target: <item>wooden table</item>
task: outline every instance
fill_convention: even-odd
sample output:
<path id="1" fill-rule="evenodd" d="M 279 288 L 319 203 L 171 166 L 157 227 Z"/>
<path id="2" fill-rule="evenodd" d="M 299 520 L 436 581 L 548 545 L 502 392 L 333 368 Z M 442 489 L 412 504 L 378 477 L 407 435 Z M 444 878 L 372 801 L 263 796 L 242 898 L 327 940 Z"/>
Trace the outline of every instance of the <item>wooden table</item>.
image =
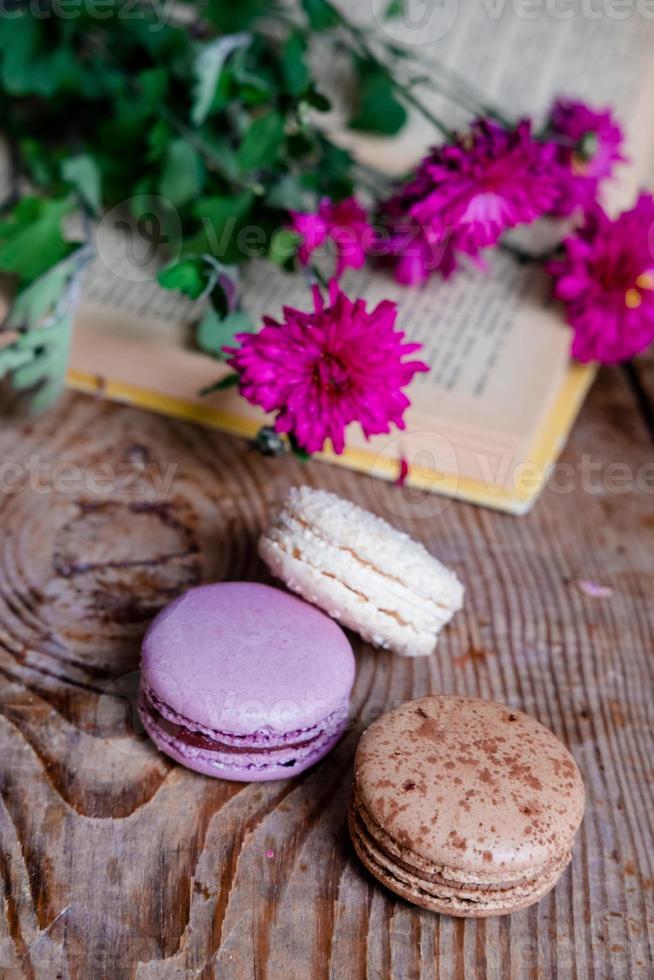
<path id="1" fill-rule="evenodd" d="M 262 980 L 508 977 L 609 978 L 654 976 L 653 718 L 654 470 L 651 441 L 621 372 L 602 374 L 576 427 L 555 479 L 529 517 L 515 518 L 436 498 L 410 500 L 401 489 L 317 463 L 261 459 L 243 441 L 131 409 L 71 395 L 38 423 L 4 428 L 0 434 L 3 545 L 0 551 L 0 723 L 2 907 L 0 917 L 1 978 L 256 978 Z M 333 753 L 317 768 L 285 782 L 245 785 L 205 779 L 169 762 L 143 737 L 133 708 L 140 637 L 153 613 L 178 591 L 206 579 L 266 579 L 254 545 L 273 503 L 287 486 L 302 481 L 336 490 L 408 529 L 462 576 L 468 599 L 430 659 L 405 660 L 357 644 L 356 723 Z M 570 870 L 540 905 L 510 917 L 476 921 L 453 920 L 413 908 L 374 883 L 353 858 L 345 828 L 353 752 L 362 728 L 390 705 L 430 692 L 457 692 L 494 698 L 530 712 L 555 731 L 572 750 L 585 776 L 589 804 Z M 588 597 L 579 580 L 609 585 L 612 595 Z"/>

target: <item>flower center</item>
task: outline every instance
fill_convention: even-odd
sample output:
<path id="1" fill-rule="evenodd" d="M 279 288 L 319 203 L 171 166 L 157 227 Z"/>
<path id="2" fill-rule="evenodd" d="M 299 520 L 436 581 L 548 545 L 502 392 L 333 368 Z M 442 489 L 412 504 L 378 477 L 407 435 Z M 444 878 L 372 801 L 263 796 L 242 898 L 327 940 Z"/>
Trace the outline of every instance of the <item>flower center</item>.
<path id="1" fill-rule="evenodd" d="M 316 385 L 331 394 L 341 394 L 351 385 L 351 376 L 346 366 L 340 358 L 330 352 L 326 352 L 315 362 L 313 370 L 313 378 Z"/>
<path id="2" fill-rule="evenodd" d="M 632 286 L 625 291 L 625 305 L 630 309 L 637 309 L 642 303 L 642 291 L 654 289 L 654 274 L 648 272 L 640 274 L 635 281 L 635 286 Z"/>
<path id="3" fill-rule="evenodd" d="M 591 163 L 599 150 L 599 138 L 597 133 L 593 131 L 587 131 L 579 141 L 572 154 L 571 162 L 573 171 L 577 174 L 582 175 L 586 173 Z"/>

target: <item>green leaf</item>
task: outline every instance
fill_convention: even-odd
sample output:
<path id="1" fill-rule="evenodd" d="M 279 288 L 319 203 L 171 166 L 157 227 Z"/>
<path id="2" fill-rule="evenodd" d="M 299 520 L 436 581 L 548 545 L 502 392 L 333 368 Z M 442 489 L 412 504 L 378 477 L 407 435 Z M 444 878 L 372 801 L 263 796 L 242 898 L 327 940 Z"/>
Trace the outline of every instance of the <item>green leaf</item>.
<path id="1" fill-rule="evenodd" d="M 157 118 L 153 123 L 146 136 L 148 150 L 146 159 L 150 164 L 159 161 L 164 155 L 169 144 L 173 137 L 173 131 L 170 125 L 163 119 Z"/>
<path id="2" fill-rule="evenodd" d="M 215 391 L 228 389 L 239 384 L 239 376 L 236 372 L 228 375 L 218 381 L 207 386 L 200 390 L 200 395 L 206 395 Z"/>
<path id="3" fill-rule="evenodd" d="M 256 17 L 264 15 L 269 12 L 270 5 L 269 0 L 208 0 L 206 7 L 206 15 L 209 21 L 217 27 L 223 35 L 242 30 L 248 27 Z"/>
<path id="4" fill-rule="evenodd" d="M 246 105 L 255 105 L 265 101 L 271 101 L 277 89 L 277 80 L 271 66 L 266 62 L 260 39 L 254 42 L 249 49 L 239 49 L 235 54 L 230 65 L 235 83 L 238 88 L 237 97 Z"/>
<path id="5" fill-rule="evenodd" d="M 212 152 L 221 176 L 230 181 L 237 182 L 242 174 L 236 157 L 236 150 L 231 142 L 231 133 L 219 134 L 214 130 L 205 125 L 200 131 L 204 145 Z"/>
<path id="6" fill-rule="evenodd" d="M 258 117 L 251 123 L 239 148 L 237 155 L 238 161 L 243 171 L 247 172 L 271 165 L 276 161 L 284 135 L 284 120 L 280 113 L 273 111 Z"/>
<path id="7" fill-rule="evenodd" d="M 292 452 L 300 461 L 305 462 L 309 461 L 311 458 L 311 454 L 298 443 L 294 434 L 290 433 L 288 437 Z"/>
<path id="8" fill-rule="evenodd" d="M 251 333 L 254 329 L 252 321 L 248 314 L 243 311 L 235 311 L 222 318 L 214 309 L 209 308 L 205 312 L 198 325 L 196 335 L 197 342 L 202 350 L 218 358 L 224 358 L 223 348 L 237 345 L 236 335 L 240 333 Z"/>
<path id="9" fill-rule="evenodd" d="M 161 270 L 157 278 L 160 285 L 165 288 L 178 290 L 192 299 L 196 299 L 200 297 L 207 287 L 209 280 L 209 270 L 205 261 L 201 256 L 184 258 L 180 261 L 167 266 Z"/>
<path id="10" fill-rule="evenodd" d="M 8 218 L 0 223 L 0 271 L 16 275 L 21 283 L 28 284 L 67 255 L 73 247 L 71 243 L 63 239 L 62 218 L 72 209 L 72 200 L 68 197 L 50 200 L 34 197 L 25 197 L 16 206 Z"/>
<path id="11" fill-rule="evenodd" d="M 288 266 L 289 262 L 296 256 L 301 237 L 298 233 L 289 228 L 280 228 L 273 235 L 269 246 L 268 257 L 272 262 L 283 267 Z"/>
<path id="12" fill-rule="evenodd" d="M 402 15 L 404 8 L 404 0 L 389 0 L 387 5 L 383 14 L 383 20 L 390 20 L 398 18 Z"/>
<path id="13" fill-rule="evenodd" d="M 0 18 L 0 50 L 2 54 L 2 67 L 0 78 L 3 86 L 9 93 L 19 95 L 30 90 L 33 80 L 34 62 L 40 43 L 40 28 L 37 21 L 24 12 L 17 16 Z"/>
<path id="14" fill-rule="evenodd" d="M 254 195 L 249 191 L 245 191 L 241 194 L 228 196 L 224 195 L 215 195 L 201 198 L 193 204 L 192 212 L 195 217 L 203 222 L 209 222 L 216 233 L 220 233 L 228 222 L 241 218 L 248 212 L 254 199 Z"/>
<path id="15" fill-rule="evenodd" d="M 181 137 L 172 141 L 167 148 L 159 184 L 159 193 L 176 207 L 182 207 L 201 193 L 203 181 L 203 167 L 199 154 L 189 142 Z"/>
<path id="16" fill-rule="evenodd" d="M 45 21 L 40 20 L 36 14 L 14 10 L 0 15 L 0 44 L 1 60 L 0 83 L 11 95 L 22 96 L 34 95 L 49 98 L 63 89 L 69 91 L 80 90 L 82 86 L 83 69 L 71 47 L 63 41 L 53 44 Z"/>
<path id="17" fill-rule="evenodd" d="M 26 328 L 30 331 L 39 326 L 48 313 L 56 304 L 80 261 L 80 250 L 77 250 L 64 261 L 60 262 L 18 293 L 13 300 L 7 319 L 6 325 L 8 329 L 22 329 Z"/>
<path id="18" fill-rule="evenodd" d="M 96 215 L 100 213 L 102 205 L 101 196 L 101 176 L 96 160 L 89 154 L 84 154 L 69 158 L 64 160 L 61 167 L 62 176 L 79 195 L 86 206 Z"/>
<path id="19" fill-rule="evenodd" d="M 306 42 L 302 34 L 298 31 L 294 31 L 289 36 L 283 46 L 281 65 L 287 91 L 296 98 L 301 95 L 307 90 L 310 80 L 310 74 L 305 62 Z"/>
<path id="20" fill-rule="evenodd" d="M 58 173 L 58 167 L 52 159 L 52 155 L 46 152 L 42 142 L 27 135 L 18 141 L 19 158 L 29 180 L 40 187 L 46 187 L 55 180 Z"/>
<path id="21" fill-rule="evenodd" d="M 141 106 L 153 111 L 158 110 L 165 102 L 168 91 L 169 81 L 168 73 L 165 68 L 160 67 L 143 70 L 137 77 L 137 83 L 139 87 Z"/>
<path id="22" fill-rule="evenodd" d="M 227 59 L 236 49 L 245 47 L 250 43 L 251 35 L 246 32 L 219 37 L 200 48 L 194 60 L 193 71 L 195 78 L 191 116 L 193 123 L 197 126 L 201 125 L 206 119 L 210 111 L 220 75 Z"/>
<path id="23" fill-rule="evenodd" d="M 328 0 L 302 0 L 302 7 L 309 20 L 310 27 L 317 32 L 338 26 L 342 21 L 340 14 Z"/>
<path id="24" fill-rule="evenodd" d="M 193 241 L 194 250 L 212 254 L 222 261 L 237 261 L 241 258 L 238 246 L 239 234 L 249 216 L 254 198 L 252 192 L 246 191 L 238 195 L 229 196 L 217 195 L 201 198 L 193 205 L 192 214 L 201 224 L 201 230 Z"/>
<path id="25" fill-rule="evenodd" d="M 299 177 L 288 172 L 275 184 L 269 190 L 266 197 L 266 206 L 273 208 L 281 208 L 285 210 L 302 211 L 310 210 L 315 204 L 315 195 L 306 188 Z"/>
<path id="26" fill-rule="evenodd" d="M 321 112 L 327 112 L 331 109 L 332 105 L 329 99 L 312 85 L 309 89 L 305 96 L 306 100 L 311 107 Z"/>
<path id="27" fill-rule="evenodd" d="M 320 196 L 327 196 L 338 202 L 353 193 L 353 158 L 350 152 L 334 145 L 322 135 L 320 139 L 321 157 L 314 170 L 305 176 L 306 183 Z"/>
<path id="28" fill-rule="evenodd" d="M 0 351 L 0 377 L 8 375 L 12 386 L 17 392 L 34 389 L 29 398 L 30 409 L 35 413 L 51 406 L 63 389 L 68 361 L 73 321 L 81 274 L 92 253 L 90 247 L 85 247 L 47 271 L 29 286 L 19 292 L 12 304 L 7 323 L 9 328 L 18 332 L 18 338 Z"/>
<path id="29" fill-rule="evenodd" d="M 358 109 L 355 115 L 350 121 L 350 127 L 364 131 L 384 135 L 394 135 L 404 126 L 407 116 L 405 108 L 397 101 L 392 76 L 384 67 L 374 62 L 362 60 L 358 65 L 359 80 Z"/>

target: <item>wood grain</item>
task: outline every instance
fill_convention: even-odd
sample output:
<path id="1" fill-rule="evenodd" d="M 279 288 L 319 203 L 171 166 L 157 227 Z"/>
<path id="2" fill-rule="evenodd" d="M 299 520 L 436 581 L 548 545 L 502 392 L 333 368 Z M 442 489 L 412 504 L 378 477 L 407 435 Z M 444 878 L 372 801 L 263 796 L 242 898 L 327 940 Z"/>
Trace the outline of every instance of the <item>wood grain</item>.
<path id="1" fill-rule="evenodd" d="M 611 978 L 654 976 L 653 718 L 654 476 L 651 445 L 622 373 L 604 373 L 591 395 L 549 489 L 529 517 L 517 519 L 411 492 L 316 463 L 262 459 L 239 440 L 123 407 L 74 396 L 36 423 L 4 428 L 0 436 L 3 541 L 0 550 L 0 976 L 7 978 L 201 978 L 275 980 L 443 980 L 480 977 Z M 205 579 L 267 579 L 256 556 L 255 541 L 275 501 L 287 486 L 301 481 L 334 489 L 409 530 L 459 573 L 468 585 L 466 606 L 444 633 L 435 657 L 410 662 L 357 644 L 358 666 L 350 730 L 334 752 L 317 768 L 286 782 L 244 785 L 206 779 L 167 762 L 143 736 L 134 710 L 139 640 L 152 614 L 175 593 Z M 354 748 L 362 728 L 391 705 L 430 692 L 459 692 L 494 698 L 534 714 L 568 744 L 582 768 L 588 791 L 588 809 L 570 871 L 538 906 L 508 918 L 460 922 L 413 908 L 375 884 L 354 860 L 344 827 Z M 612 587 L 611 597 L 592 599 L 577 584 L 586 578 Z M 625 473 L 641 485 L 624 493 Z"/>

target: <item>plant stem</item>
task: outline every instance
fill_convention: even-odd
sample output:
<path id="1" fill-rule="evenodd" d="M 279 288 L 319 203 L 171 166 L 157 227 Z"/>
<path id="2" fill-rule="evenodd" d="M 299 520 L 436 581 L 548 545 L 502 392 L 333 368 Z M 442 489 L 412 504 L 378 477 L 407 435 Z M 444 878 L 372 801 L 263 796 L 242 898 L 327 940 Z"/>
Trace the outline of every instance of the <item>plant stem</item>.
<path id="1" fill-rule="evenodd" d="M 394 84 L 397 91 L 401 94 L 404 99 L 418 111 L 449 141 L 453 138 L 453 131 L 434 115 L 410 89 L 402 83 L 395 81 Z"/>
<path id="2" fill-rule="evenodd" d="M 532 253 L 518 247 L 506 241 L 501 240 L 499 243 L 499 248 L 516 259 L 520 264 L 543 264 L 551 259 L 557 250 L 556 248 L 540 253 Z"/>
<path id="3" fill-rule="evenodd" d="M 444 136 L 448 139 L 452 138 L 452 131 L 429 109 L 422 102 L 405 84 L 390 76 L 396 90 L 405 100 L 419 112 Z M 362 30 L 348 20 L 341 13 L 341 24 L 358 46 L 361 54 L 370 62 L 383 71 L 388 72 L 387 68 L 372 51 Z"/>

